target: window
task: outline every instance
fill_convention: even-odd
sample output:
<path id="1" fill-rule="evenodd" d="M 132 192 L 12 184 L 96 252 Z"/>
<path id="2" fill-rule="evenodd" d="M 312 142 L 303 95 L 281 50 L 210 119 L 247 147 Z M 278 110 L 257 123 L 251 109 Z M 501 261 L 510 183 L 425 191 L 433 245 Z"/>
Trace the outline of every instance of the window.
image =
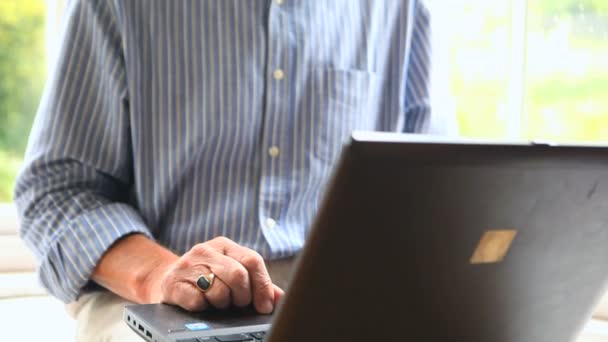
<path id="1" fill-rule="evenodd" d="M 556 140 L 599 140 L 608 141 L 608 0 L 559 0 L 530 0 L 528 8 L 528 24 L 525 83 L 526 93 L 523 127 L 525 137 L 537 137 Z"/>
<path id="2" fill-rule="evenodd" d="M 491 138 L 506 136 L 509 71 L 510 32 L 511 20 L 510 12 L 511 0 L 479 1 L 470 0 L 448 1 L 436 0 L 431 3 L 431 9 L 435 42 L 435 60 L 433 66 L 435 70 L 441 65 L 437 58 L 443 58 L 444 63 L 448 63 L 450 87 L 458 118 L 460 134 L 472 137 Z M 449 58 L 438 55 L 437 49 L 446 43 L 450 45 L 446 52 Z M 440 103 L 443 99 L 437 99 Z"/>
<path id="3" fill-rule="evenodd" d="M 482 1 L 467 0 L 447 1 L 431 1 L 436 28 L 449 40 L 450 85 L 456 108 L 461 134 L 469 137 L 564 141 L 608 141 L 608 2 L 603 0 L 504 0 Z"/>

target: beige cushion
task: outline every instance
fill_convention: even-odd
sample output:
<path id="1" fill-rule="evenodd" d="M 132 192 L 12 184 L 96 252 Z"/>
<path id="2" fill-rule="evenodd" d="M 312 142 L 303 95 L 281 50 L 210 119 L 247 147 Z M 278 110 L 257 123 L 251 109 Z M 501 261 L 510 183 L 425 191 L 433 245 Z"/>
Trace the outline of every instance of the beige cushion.
<path id="1" fill-rule="evenodd" d="M 0 273 L 9 272 L 33 272 L 36 268 L 36 261 L 30 250 L 26 247 L 21 239 L 16 235 L 0 235 Z"/>
<path id="2" fill-rule="evenodd" d="M 599 319 L 608 321 L 608 293 L 606 293 L 598 305 L 595 312 L 594 317 Z"/>
<path id="3" fill-rule="evenodd" d="M 0 300 L 22 297 L 44 296 L 48 295 L 46 291 L 38 282 L 36 273 L 0 273 Z"/>
<path id="4" fill-rule="evenodd" d="M 7 272 L 33 272 L 36 268 L 36 262 L 34 257 L 18 235 L 18 229 L 19 225 L 16 210 L 13 205 L 5 204 L 0 204 L 0 273 Z"/>
<path id="5" fill-rule="evenodd" d="M 12 235 L 16 234 L 19 226 L 17 213 L 15 207 L 11 204 L 6 204 L 0 203 L 0 235 Z"/>

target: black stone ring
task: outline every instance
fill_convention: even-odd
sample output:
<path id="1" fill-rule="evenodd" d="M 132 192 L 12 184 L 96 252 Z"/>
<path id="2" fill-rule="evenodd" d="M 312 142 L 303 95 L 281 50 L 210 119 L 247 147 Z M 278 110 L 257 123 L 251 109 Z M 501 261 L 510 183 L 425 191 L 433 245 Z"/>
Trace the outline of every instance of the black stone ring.
<path id="1" fill-rule="evenodd" d="M 206 292 L 210 289 L 214 282 L 215 276 L 213 273 L 210 273 L 208 276 L 202 275 L 198 278 L 196 282 L 197 286 L 202 292 Z"/>

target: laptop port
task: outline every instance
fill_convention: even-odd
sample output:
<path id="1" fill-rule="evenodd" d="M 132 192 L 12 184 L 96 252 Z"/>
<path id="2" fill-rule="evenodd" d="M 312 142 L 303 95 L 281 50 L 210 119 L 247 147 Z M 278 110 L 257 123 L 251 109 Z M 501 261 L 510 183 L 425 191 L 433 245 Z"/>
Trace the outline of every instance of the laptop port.
<path id="1" fill-rule="evenodd" d="M 142 325 L 140 324 L 139 323 L 138 328 L 142 333 L 145 331 Z"/>
<path id="2" fill-rule="evenodd" d="M 148 331 L 146 331 L 146 336 L 151 339 L 152 339 L 152 334 Z"/>

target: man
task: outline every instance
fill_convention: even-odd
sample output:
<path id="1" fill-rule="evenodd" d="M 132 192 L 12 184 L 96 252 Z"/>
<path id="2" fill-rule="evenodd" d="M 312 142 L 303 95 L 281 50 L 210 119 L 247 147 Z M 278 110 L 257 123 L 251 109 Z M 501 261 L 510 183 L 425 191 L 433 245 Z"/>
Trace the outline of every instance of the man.
<path id="1" fill-rule="evenodd" d="M 23 238 L 40 259 L 40 279 L 49 292 L 68 304 L 68 310 L 78 321 L 78 339 L 85 341 L 134 338 L 121 321 L 122 306 L 128 301 L 143 303 L 166 302 L 197 312 L 211 306 L 220 307 L 253 305 L 261 313 L 271 313 L 282 295 L 292 257 L 301 249 L 332 167 L 348 134 L 354 129 L 414 132 L 441 132 L 443 120 L 430 115 L 428 96 L 429 82 L 428 14 L 421 2 L 402 0 L 297 0 L 251 1 L 77 0 L 69 6 L 61 51 L 46 90 L 32 131 L 25 167 L 18 179 L 14 195 L 20 211 Z"/>

